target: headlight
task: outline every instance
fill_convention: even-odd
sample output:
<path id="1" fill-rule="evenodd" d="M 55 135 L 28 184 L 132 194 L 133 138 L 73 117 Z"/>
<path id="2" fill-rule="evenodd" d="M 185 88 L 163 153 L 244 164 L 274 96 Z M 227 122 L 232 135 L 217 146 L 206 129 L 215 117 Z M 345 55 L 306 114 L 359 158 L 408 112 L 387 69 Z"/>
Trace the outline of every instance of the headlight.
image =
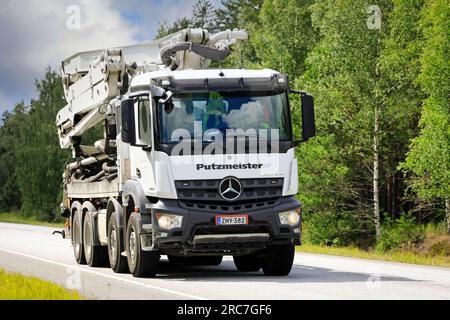
<path id="1" fill-rule="evenodd" d="M 279 214 L 280 223 L 283 225 L 297 226 L 300 222 L 300 209 L 296 210 L 285 212 Z"/>
<path id="2" fill-rule="evenodd" d="M 157 213 L 156 215 L 156 219 L 160 228 L 167 230 L 173 229 L 176 228 L 180 228 L 182 225 L 183 217 L 181 216 L 162 213 Z"/>

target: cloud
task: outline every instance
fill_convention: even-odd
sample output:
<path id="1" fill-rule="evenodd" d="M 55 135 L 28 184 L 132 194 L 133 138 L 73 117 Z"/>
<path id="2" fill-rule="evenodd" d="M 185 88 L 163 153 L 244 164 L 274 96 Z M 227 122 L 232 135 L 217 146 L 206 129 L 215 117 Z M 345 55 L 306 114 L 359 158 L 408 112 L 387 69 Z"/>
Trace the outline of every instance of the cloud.
<path id="1" fill-rule="evenodd" d="M 107 0 L 53 1 L 49 0 L 29 1 L 11 1 L 2 2 L 3 7 L 0 13 L 0 43 L 2 43 L 2 50 L 0 62 L 0 92 L 2 92 L 2 108 L 4 103 L 8 103 L 10 110 L 12 98 L 29 100 L 33 95 L 35 79 L 40 78 L 47 66 L 57 69 L 60 61 L 76 52 L 86 50 L 133 43 L 141 30 L 130 22 L 112 7 L 112 2 Z M 68 29 L 67 20 L 70 16 L 67 12 L 67 8 L 72 4 L 76 5 L 80 10 L 81 29 Z"/>
<path id="2" fill-rule="evenodd" d="M 192 12 L 192 8 L 196 0 L 134 0 L 122 1 L 100 0 L 3 0 L 0 15 L 0 41 L 1 45 L 0 62 L 0 111 L 13 108 L 14 103 L 23 99 L 27 103 L 35 94 L 35 79 L 41 79 L 47 65 L 59 71 L 59 62 L 77 52 L 81 51 L 132 44 L 153 39 L 159 22 L 166 21 L 170 23 L 181 17 L 190 16 Z M 67 12 L 73 5 L 80 10 L 80 29 L 69 29 L 66 22 L 73 17 L 73 12 Z M 216 7 L 221 1 L 214 0 Z"/>
<path id="3" fill-rule="evenodd" d="M 224 117 L 224 121 L 228 124 L 228 127 L 233 128 L 237 128 L 245 130 L 259 128 L 262 121 L 264 121 L 264 107 L 261 101 L 250 101 L 250 102 L 243 104 L 240 109 L 232 110 L 228 115 Z"/>
<path id="4" fill-rule="evenodd" d="M 1 115 L 6 111 L 12 109 L 12 108 L 15 104 L 16 103 L 20 101 L 14 101 L 11 97 L 0 90 L 0 123 L 1 121 Z"/>
<path id="5" fill-rule="evenodd" d="M 118 1 L 114 2 L 114 7 L 127 16 L 132 18 L 143 30 L 143 32 L 138 39 L 146 41 L 153 39 L 159 24 L 164 22 L 171 23 L 183 17 L 191 17 L 192 15 L 193 8 L 197 0 L 130 0 L 126 1 Z M 216 8 L 222 7 L 221 0 L 210 0 L 211 4 Z"/>

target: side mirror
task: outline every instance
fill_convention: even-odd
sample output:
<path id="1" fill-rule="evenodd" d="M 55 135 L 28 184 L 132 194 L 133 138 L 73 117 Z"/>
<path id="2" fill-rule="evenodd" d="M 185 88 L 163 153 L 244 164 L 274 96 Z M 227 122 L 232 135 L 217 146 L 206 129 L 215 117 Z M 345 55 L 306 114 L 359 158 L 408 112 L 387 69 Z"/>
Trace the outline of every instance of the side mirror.
<path id="1" fill-rule="evenodd" d="M 172 103 L 173 99 L 173 92 L 169 91 L 167 91 L 163 94 L 165 95 L 159 100 L 159 104 L 160 103 L 164 105 L 170 103 Z"/>
<path id="2" fill-rule="evenodd" d="M 302 94 L 301 98 L 302 104 L 302 123 L 303 141 L 307 141 L 312 138 L 316 136 L 315 116 L 314 107 L 314 100 L 312 96 L 306 94 Z"/>
<path id="3" fill-rule="evenodd" d="M 128 143 L 132 145 L 136 144 L 136 133 L 135 120 L 134 103 L 134 99 L 127 99 L 122 101 L 121 102 L 121 138 L 124 143 Z"/>

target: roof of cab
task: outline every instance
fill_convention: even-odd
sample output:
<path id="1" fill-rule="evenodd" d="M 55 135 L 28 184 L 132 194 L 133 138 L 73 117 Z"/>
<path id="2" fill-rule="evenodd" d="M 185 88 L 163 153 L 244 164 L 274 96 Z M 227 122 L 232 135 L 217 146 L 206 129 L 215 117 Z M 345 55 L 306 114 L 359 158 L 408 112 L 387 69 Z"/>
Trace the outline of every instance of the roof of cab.
<path id="1" fill-rule="evenodd" d="M 167 77 L 172 77 L 176 80 L 203 79 L 219 79 L 223 78 L 234 79 L 245 78 L 243 79 L 260 78 L 271 78 L 275 75 L 280 74 L 279 72 L 269 69 L 256 70 L 242 69 L 201 69 L 199 70 L 187 70 L 177 71 L 163 70 L 151 72 L 135 76 L 132 80 L 131 87 L 133 87 L 149 85 L 152 79 L 155 79 Z"/>

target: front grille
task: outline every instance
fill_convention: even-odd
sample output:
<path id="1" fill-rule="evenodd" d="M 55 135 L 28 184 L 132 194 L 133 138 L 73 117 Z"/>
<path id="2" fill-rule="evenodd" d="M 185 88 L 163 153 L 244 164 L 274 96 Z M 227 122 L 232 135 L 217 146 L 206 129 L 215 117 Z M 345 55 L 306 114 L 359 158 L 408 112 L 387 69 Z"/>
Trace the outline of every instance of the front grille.
<path id="1" fill-rule="evenodd" d="M 232 202 L 224 200 L 219 193 L 219 186 L 222 180 L 205 180 L 175 181 L 179 200 L 181 207 L 187 209 L 203 211 L 228 212 L 230 213 L 239 212 L 246 212 L 275 206 L 279 204 L 282 196 L 283 178 L 264 178 L 260 179 L 245 179 L 239 180 L 242 186 L 243 191 L 240 197 Z"/>
<path id="2" fill-rule="evenodd" d="M 272 233 L 269 225 L 263 224 L 255 224 L 257 225 L 239 226 L 240 225 L 234 226 L 226 226 L 226 228 L 219 226 L 198 226 L 194 229 L 193 236 L 206 235 L 210 235 L 233 234 L 248 234 L 263 233 L 267 233 L 271 234 Z"/>

